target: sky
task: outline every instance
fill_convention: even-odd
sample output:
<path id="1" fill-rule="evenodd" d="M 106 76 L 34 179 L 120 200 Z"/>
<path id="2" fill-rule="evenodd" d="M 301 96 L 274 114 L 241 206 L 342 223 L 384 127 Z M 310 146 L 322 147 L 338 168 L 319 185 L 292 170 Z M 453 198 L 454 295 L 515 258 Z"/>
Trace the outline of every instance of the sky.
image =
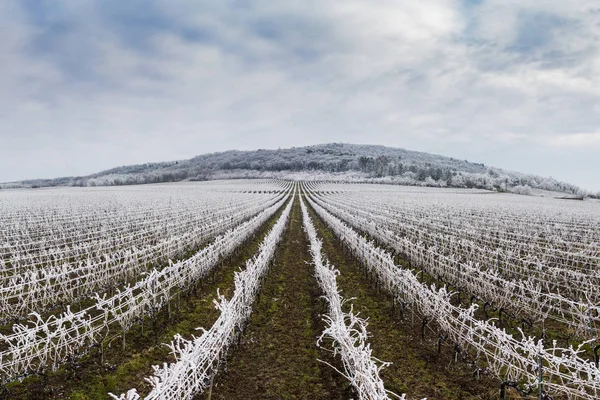
<path id="1" fill-rule="evenodd" d="M 200 154 L 235 149 L 280 148 L 332 142 L 384 145 L 439 154 L 517 171 L 553 177 L 595 191 L 600 189 L 600 3 L 596 0 L 364 0 L 259 0 L 215 0 L 211 1 L 145 0 L 2 0 L 0 8 L 0 181 L 84 175 L 121 165 L 184 159 Z"/>

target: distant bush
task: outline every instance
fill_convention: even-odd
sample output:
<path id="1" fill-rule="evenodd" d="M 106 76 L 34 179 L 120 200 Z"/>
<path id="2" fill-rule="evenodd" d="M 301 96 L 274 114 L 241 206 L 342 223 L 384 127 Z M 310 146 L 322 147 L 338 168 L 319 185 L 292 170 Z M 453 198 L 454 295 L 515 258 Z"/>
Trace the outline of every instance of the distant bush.
<path id="1" fill-rule="evenodd" d="M 532 189 L 530 186 L 526 185 L 519 185 L 509 190 L 512 192 L 517 194 L 526 195 L 531 195 L 532 191 Z"/>

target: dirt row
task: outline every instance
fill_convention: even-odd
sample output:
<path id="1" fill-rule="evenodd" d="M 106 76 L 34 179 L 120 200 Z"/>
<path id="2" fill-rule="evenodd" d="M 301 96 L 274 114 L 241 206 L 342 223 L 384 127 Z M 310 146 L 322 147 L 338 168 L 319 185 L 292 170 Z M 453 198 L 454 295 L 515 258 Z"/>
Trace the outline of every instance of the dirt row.
<path id="1" fill-rule="evenodd" d="M 299 204 L 294 204 L 289 226 L 277 252 L 277 258 L 265 281 L 260 299 L 256 305 L 241 344 L 230 357 L 225 370 L 219 373 L 210 392 L 200 395 L 196 399 L 350 399 L 355 397 L 345 378 L 317 359 L 326 361 L 341 370 L 340 359 L 331 359 L 331 354 L 316 347 L 316 341 L 324 327 L 318 313 L 326 312 L 310 261 L 307 237 L 303 231 Z M 360 264 L 348 253 L 311 209 L 310 213 L 323 243 L 323 249 L 327 257 L 341 272 L 337 282 L 344 297 L 354 299 L 345 305 L 347 311 L 353 303 L 354 310 L 369 321 L 370 340 L 374 357 L 393 363 L 381 373 L 387 389 L 398 394 L 406 393 L 409 398 L 450 399 L 484 399 L 497 398 L 499 385 L 494 379 L 474 378 L 472 367 L 455 361 L 452 345 L 444 345 L 438 354 L 437 337 L 428 334 L 423 340 L 418 319 L 401 321 L 388 296 L 379 292 L 364 274 Z"/>
<path id="2" fill-rule="evenodd" d="M 243 335 L 242 342 L 232 355 L 223 372 L 217 375 L 212 390 L 198 397 L 198 399 L 292 399 L 349 399 L 352 395 L 348 383 L 330 367 L 323 363 L 319 359 L 338 365 L 331 355 L 316 346 L 317 338 L 324 329 L 320 314 L 326 311 L 325 304 L 312 270 L 308 248 L 308 240 L 302 229 L 302 220 L 299 203 L 297 198 L 291 212 L 288 226 L 276 252 L 276 258 L 264 282 L 259 299 L 254 307 L 250 323 Z"/>

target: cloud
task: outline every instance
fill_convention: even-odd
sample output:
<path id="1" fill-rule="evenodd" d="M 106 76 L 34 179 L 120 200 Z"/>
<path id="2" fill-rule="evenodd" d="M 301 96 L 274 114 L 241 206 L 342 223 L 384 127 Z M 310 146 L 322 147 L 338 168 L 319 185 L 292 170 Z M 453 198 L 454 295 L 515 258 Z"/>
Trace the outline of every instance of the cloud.
<path id="1" fill-rule="evenodd" d="M 468 0 L 381 1 L 376 7 L 364 0 L 287 2 L 226 0 L 221 2 L 166 1 L 94 2 L 67 0 L 44 3 L 14 0 L 3 3 L 0 12 L 3 40 L 0 44 L 0 140 L 0 180 L 84 174 L 124 164 L 185 158 L 205 152 L 231 149 L 272 148 L 335 141 L 382 144 L 432 152 L 545 175 L 550 153 L 556 165 L 555 149 L 583 149 L 580 155 L 600 170 L 594 150 L 596 134 L 600 121 L 600 52 L 597 47 L 600 12 L 594 1 Z M 596 179 L 579 180 L 579 172 L 565 153 L 563 171 L 553 176 L 593 188 Z M 524 150 L 530 155 L 528 163 L 521 162 Z"/>
<path id="2" fill-rule="evenodd" d="M 597 151 L 600 147 L 600 132 L 594 133 L 575 133 L 567 135 L 560 135 L 550 139 L 550 145 L 560 148 L 575 148 L 584 149 L 595 148 Z"/>

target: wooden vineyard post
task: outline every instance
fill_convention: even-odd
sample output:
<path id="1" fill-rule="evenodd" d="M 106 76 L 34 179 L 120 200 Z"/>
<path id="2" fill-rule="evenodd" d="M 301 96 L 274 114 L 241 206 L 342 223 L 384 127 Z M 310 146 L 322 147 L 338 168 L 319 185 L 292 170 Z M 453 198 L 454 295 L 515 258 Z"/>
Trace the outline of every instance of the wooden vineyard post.
<path id="1" fill-rule="evenodd" d="M 212 396 L 212 391 L 214 382 L 214 378 L 216 374 L 216 372 L 212 374 L 211 378 L 210 385 L 208 393 L 208 400 L 211 400 Z"/>
<path id="2" fill-rule="evenodd" d="M 543 400 L 544 399 L 543 390 L 543 360 L 541 352 L 540 353 L 538 358 L 538 362 L 539 378 L 538 376 L 539 384 L 539 400 Z"/>
<path id="3" fill-rule="evenodd" d="M 599 346 L 595 340 L 592 344 L 592 347 L 595 367 L 599 369 L 599 356 L 598 352 L 600 349 L 600 344 Z M 593 319 L 592 317 L 591 304 L 588 309 L 589 319 L 589 329 L 590 337 L 594 337 Z"/>

